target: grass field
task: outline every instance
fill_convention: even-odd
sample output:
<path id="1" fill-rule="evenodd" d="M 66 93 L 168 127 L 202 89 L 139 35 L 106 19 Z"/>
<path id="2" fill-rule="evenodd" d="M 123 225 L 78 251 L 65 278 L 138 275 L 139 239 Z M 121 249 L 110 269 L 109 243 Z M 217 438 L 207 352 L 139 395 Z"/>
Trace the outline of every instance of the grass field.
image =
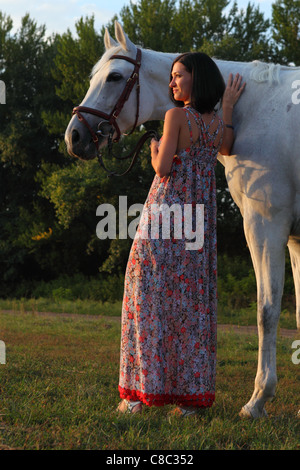
<path id="1" fill-rule="evenodd" d="M 0 309 L 22 314 L 29 312 L 35 314 L 39 312 L 72 313 L 73 314 L 103 316 L 101 317 L 112 316 L 121 317 L 122 301 L 110 302 L 104 302 L 78 299 L 74 300 L 46 298 L 41 297 L 29 299 L 25 298 L 17 299 L 0 299 Z M 248 326 L 257 324 L 256 315 L 256 302 L 252 303 L 248 308 L 237 307 L 233 308 L 218 302 L 218 323 L 240 325 Z M 280 316 L 279 324 L 280 328 L 296 329 L 296 324 L 295 307 L 292 302 L 288 309 L 283 309 Z"/>
<path id="2" fill-rule="evenodd" d="M 266 406 L 270 417 L 256 421 L 241 420 L 238 415 L 240 409 L 251 396 L 256 369 L 257 353 L 257 337 L 221 331 L 218 335 L 218 357 L 216 401 L 212 408 L 198 416 L 184 420 L 169 417 L 170 406 L 161 408 L 147 408 L 141 416 L 118 416 L 114 411 L 119 401 L 117 390 L 120 334 L 120 322 L 114 318 L 86 317 L 71 318 L 46 316 L 42 317 L 34 313 L 22 313 L 8 314 L 1 312 L 0 317 L 0 339 L 6 343 L 6 365 L 0 365 L 0 448 L 37 449 L 88 449 L 113 450 L 154 449 L 158 450 L 245 449 L 285 449 L 299 449 L 300 421 L 296 416 L 299 406 L 300 383 L 299 379 L 300 365 L 294 365 L 291 360 L 291 339 L 280 337 L 278 341 L 278 385 L 276 398 Z"/>

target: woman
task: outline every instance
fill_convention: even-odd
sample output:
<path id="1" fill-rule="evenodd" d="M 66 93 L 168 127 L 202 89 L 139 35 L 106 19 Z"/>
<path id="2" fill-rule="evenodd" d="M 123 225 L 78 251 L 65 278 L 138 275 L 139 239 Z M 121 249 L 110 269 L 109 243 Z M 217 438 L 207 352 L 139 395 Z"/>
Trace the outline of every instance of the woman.
<path id="1" fill-rule="evenodd" d="M 171 68 L 170 85 L 171 98 L 176 106 L 166 112 L 162 139 L 160 143 L 152 139 L 151 146 L 152 165 L 156 173 L 146 201 L 137 233 L 132 246 L 126 270 L 123 306 L 119 392 L 122 399 L 117 411 L 135 413 L 141 412 L 142 404 L 159 406 L 167 404 L 177 404 L 177 412 L 183 416 L 195 413 L 200 408 L 211 407 L 215 398 L 216 341 L 216 319 L 216 271 L 217 263 L 216 240 L 216 204 L 215 167 L 218 152 L 229 155 L 234 139 L 232 121 L 232 109 L 245 87 L 240 76 L 230 76 L 226 88 L 222 75 L 213 60 L 203 53 L 185 53 L 176 58 Z M 186 207 L 193 207 L 192 226 L 195 230 L 189 233 L 194 236 L 199 226 L 197 207 L 204 207 L 202 226 L 204 233 L 203 245 L 187 244 L 186 230 L 180 239 L 174 232 L 186 222 L 185 211 Z M 177 216 L 170 217 L 171 231 L 169 237 L 162 237 L 163 224 L 166 219 L 164 211 L 158 214 L 162 204 L 182 209 Z M 223 122 L 216 113 L 215 107 L 222 98 Z M 154 219 L 160 221 L 153 231 L 152 227 Z"/>

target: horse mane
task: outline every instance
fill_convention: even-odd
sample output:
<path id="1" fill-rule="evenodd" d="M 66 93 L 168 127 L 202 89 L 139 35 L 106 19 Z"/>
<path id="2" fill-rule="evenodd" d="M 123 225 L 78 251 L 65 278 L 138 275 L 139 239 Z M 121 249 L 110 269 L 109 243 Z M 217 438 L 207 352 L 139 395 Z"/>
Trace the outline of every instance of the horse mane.
<path id="1" fill-rule="evenodd" d="M 254 60 L 252 63 L 253 68 L 250 73 L 250 79 L 260 83 L 265 82 L 269 82 L 270 86 L 272 83 L 279 84 L 279 73 L 281 69 L 281 64 L 267 63 L 258 60 Z"/>

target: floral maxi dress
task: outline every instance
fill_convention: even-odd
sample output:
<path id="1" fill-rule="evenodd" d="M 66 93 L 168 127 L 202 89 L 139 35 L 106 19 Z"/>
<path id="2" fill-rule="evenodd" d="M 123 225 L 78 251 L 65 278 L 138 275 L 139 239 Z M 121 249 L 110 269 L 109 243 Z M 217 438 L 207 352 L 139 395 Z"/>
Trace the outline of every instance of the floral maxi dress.
<path id="1" fill-rule="evenodd" d="M 176 404 L 181 406 L 210 407 L 215 398 L 216 348 L 217 323 L 216 318 L 217 296 L 216 201 L 215 166 L 223 132 L 223 123 L 215 113 L 212 121 L 206 126 L 198 112 L 189 107 L 185 109 L 192 145 L 174 156 L 170 174 L 162 178 L 155 176 L 143 209 L 139 225 L 132 245 L 126 270 L 122 315 L 119 391 L 121 398 L 140 401 L 149 406 L 155 405 Z M 204 239 L 200 248 L 193 244 L 191 249 L 187 249 L 187 242 L 192 242 L 192 233 L 187 240 L 184 229 L 180 238 L 175 231 L 179 222 L 183 228 L 186 207 L 192 207 L 192 226 L 196 234 L 198 222 L 196 207 L 202 204 L 204 208 L 204 216 L 201 220 L 204 225 Z M 169 220 L 165 211 L 150 212 L 152 207 L 163 207 L 170 207 L 174 204 L 182 209 L 181 215 L 170 210 Z M 191 115 L 201 130 L 199 140 L 193 145 Z M 163 222 L 169 222 L 170 236 L 163 236 Z M 217 125 L 214 132 L 209 133 L 214 120 Z"/>

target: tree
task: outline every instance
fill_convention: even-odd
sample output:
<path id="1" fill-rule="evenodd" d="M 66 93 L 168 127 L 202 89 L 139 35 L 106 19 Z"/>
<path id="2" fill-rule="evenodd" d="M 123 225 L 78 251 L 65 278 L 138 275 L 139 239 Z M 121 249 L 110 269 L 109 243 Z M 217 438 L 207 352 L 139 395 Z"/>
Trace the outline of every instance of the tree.
<path id="1" fill-rule="evenodd" d="M 0 49 L 1 77 L 6 85 L 6 104 L 0 107 L 0 172 L 1 186 L 0 214 L 1 232 L 0 263 L 2 280 L 12 281 L 29 272 L 35 264 L 28 250 L 33 224 L 45 224 L 45 200 L 38 199 L 38 186 L 35 180 L 35 175 L 42 159 L 50 161 L 55 159 L 52 149 L 53 143 L 42 123 L 41 114 L 43 106 L 47 106 L 53 96 L 52 83 L 48 65 L 52 52 L 51 45 L 44 40 L 45 26 L 38 26 L 27 14 L 22 20 L 20 29 L 12 36 L 12 20 L 0 13 L 0 32 L 1 44 Z"/>
<path id="2" fill-rule="evenodd" d="M 12 19 L 8 16 L 7 16 L 0 11 L 0 71 L 1 77 L 5 70 L 5 64 L 6 50 L 8 43 L 10 40 L 10 34 L 13 27 L 13 23 Z"/>
<path id="3" fill-rule="evenodd" d="M 272 29 L 273 39 L 275 42 L 275 60 L 283 64 L 293 63 L 300 66 L 300 0 L 277 0 L 272 6 Z"/>
<path id="4" fill-rule="evenodd" d="M 164 52 L 176 51 L 176 44 L 174 40 L 173 18 L 176 10 L 175 4 L 175 0 L 141 0 L 136 3 L 131 1 L 129 6 L 123 7 L 120 13 L 121 21 L 126 32 L 133 42 L 142 46 L 150 48 L 154 50 L 160 50 Z"/>
<path id="5" fill-rule="evenodd" d="M 268 61 L 273 53 L 269 41 L 269 35 L 270 21 L 264 19 L 264 15 L 260 12 L 259 8 L 249 3 L 245 9 L 239 10 L 235 0 L 226 18 L 223 30 L 223 34 L 219 36 L 217 40 L 205 42 L 204 48 L 207 53 L 218 58 L 225 60 L 232 60 L 249 61 L 258 59 Z"/>
<path id="6" fill-rule="evenodd" d="M 0 21 L 1 54 L 0 59 L 2 76 L 7 88 L 7 104 L 0 107 L 0 217 L 1 231 L 0 254 L 0 274 L 2 293 L 14 288 L 21 278 L 29 282 L 35 279 L 49 279 L 64 273 L 71 274 L 79 270 L 97 273 L 97 263 L 92 261 L 87 249 L 93 224 L 87 228 L 84 217 L 74 222 L 71 231 L 64 228 L 57 219 L 53 203 L 43 195 L 44 180 L 58 169 L 71 166 L 74 162 L 63 153 L 59 153 L 59 147 L 63 150 L 63 135 L 65 127 L 70 116 L 73 103 L 62 100 L 55 92 L 55 87 L 59 88 L 60 82 L 52 74 L 52 65 L 58 56 L 59 36 L 45 38 L 45 26 L 39 26 L 27 14 L 22 20 L 21 27 L 15 34 L 11 34 L 12 24 L 10 19 L 1 14 Z M 79 28 L 86 41 L 86 48 L 82 50 L 82 57 L 86 56 L 91 44 L 88 40 L 88 28 L 83 20 L 79 22 Z M 78 63 L 78 79 L 83 87 Z M 96 59 L 91 57 L 90 64 Z"/>
<path id="7" fill-rule="evenodd" d="M 223 10 L 229 5 L 230 1 L 226 0 L 215 0 L 213 3 L 209 0 L 194 0 L 193 5 L 193 13 L 195 33 L 195 49 L 200 50 L 205 42 L 215 43 L 221 40 L 223 36 L 227 21 Z"/>
<path id="8" fill-rule="evenodd" d="M 223 13 L 224 8 L 229 4 L 229 0 L 216 0 L 212 2 L 209 0 L 180 0 L 177 7 L 175 0 L 140 0 L 137 2 L 130 2 L 130 5 L 123 7 L 120 13 L 120 19 L 126 32 L 134 43 L 150 48 L 154 50 L 165 52 L 183 52 L 200 49 L 204 41 L 215 41 L 222 37 L 225 21 Z M 115 18 L 108 25 L 109 30 L 113 32 L 113 22 Z"/>

